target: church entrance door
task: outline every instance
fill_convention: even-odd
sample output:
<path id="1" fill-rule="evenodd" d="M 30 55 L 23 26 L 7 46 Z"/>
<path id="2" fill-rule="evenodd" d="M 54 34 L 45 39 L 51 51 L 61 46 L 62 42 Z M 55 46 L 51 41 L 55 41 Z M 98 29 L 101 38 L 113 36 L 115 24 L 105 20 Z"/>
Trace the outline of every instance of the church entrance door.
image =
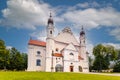
<path id="1" fill-rule="evenodd" d="M 70 72 L 73 72 L 74 70 L 74 68 L 73 70 L 74 66 L 70 66 Z"/>
<path id="2" fill-rule="evenodd" d="M 82 68 L 83 67 L 79 66 L 79 72 L 82 72 Z"/>
<path id="3" fill-rule="evenodd" d="M 55 71 L 58 72 L 63 72 L 63 66 L 61 64 L 57 64 L 55 68 Z"/>

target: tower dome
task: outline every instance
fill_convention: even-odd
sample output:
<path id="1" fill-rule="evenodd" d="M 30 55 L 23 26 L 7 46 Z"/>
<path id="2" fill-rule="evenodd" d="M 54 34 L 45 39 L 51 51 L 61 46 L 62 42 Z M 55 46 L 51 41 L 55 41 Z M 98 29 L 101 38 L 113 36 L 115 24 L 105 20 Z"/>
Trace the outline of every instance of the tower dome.
<path id="1" fill-rule="evenodd" d="M 82 28 L 82 32 L 81 30 L 80 35 L 85 35 L 85 33 L 83 29 L 83 26 Z"/>
<path id="2" fill-rule="evenodd" d="M 54 24 L 51 13 L 50 12 L 50 16 L 48 20 L 48 24 Z"/>

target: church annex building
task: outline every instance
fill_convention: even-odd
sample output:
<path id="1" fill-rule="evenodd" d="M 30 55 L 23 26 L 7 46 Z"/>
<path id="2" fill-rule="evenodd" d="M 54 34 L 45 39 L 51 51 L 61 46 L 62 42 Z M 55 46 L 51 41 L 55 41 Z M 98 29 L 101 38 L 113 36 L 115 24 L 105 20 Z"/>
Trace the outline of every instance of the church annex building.
<path id="1" fill-rule="evenodd" d="M 34 40 L 30 39 L 28 43 L 28 66 L 27 71 L 38 71 L 55 72 L 89 72 L 88 58 L 88 54 L 86 50 L 85 37 L 85 33 L 83 29 L 83 27 L 80 33 L 79 43 L 77 40 L 69 27 L 65 27 L 57 36 L 54 36 L 54 22 L 52 17 L 50 13 L 50 16 L 48 20 L 48 24 L 46 30 L 47 31 L 47 35 L 46 42 L 37 40 Z"/>

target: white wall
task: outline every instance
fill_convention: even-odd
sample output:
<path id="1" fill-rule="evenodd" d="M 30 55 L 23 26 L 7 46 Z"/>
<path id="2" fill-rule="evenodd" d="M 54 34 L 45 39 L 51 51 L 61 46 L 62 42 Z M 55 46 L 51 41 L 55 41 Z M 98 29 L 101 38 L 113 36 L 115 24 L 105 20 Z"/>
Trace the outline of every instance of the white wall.
<path id="1" fill-rule="evenodd" d="M 36 46 L 32 45 L 28 45 L 28 69 L 26 70 L 31 71 L 44 71 L 45 69 L 45 47 Z M 39 59 L 41 60 L 41 66 L 36 66 L 36 60 Z M 40 51 L 42 53 L 39 55 L 37 55 L 37 51 Z"/>

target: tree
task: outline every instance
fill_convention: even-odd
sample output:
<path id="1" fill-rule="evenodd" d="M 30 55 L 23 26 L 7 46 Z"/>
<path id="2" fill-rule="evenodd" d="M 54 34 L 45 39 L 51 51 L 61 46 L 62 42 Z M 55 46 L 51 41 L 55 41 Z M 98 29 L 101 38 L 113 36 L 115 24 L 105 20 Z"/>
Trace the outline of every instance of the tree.
<path id="1" fill-rule="evenodd" d="M 6 70 L 6 67 L 9 63 L 9 50 L 7 50 L 5 44 L 3 40 L 0 40 L 0 68 Z"/>
<path id="2" fill-rule="evenodd" d="M 110 61 L 116 60 L 117 58 L 117 53 L 114 47 L 109 45 L 106 46 L 101 44 L 99 44 L 93 48 L 93 53 L 95 57 L 95 59 L 93 65 L 93 69 L 100 71 L 103 69 L 108 69 L 110 64 Z"/>
<path id="3" fill-rule="evenodd" d="M 91 72 L 93 64 L 93 60 L 90 55 L 88 59 L 89 59 L 89 71 Z"/>
<path id="4" fill-rule="evenodd" d="M 23 58 L 21 53 L 15 48 L 13 47 L 10 51 L 10 64 L 8 68 L 12 70 L 23 70 L 24 66 L 24 62 L 25 64 L 24 59 L 25 58 Z"/>
<path id="5" fill-rule="evenodd" d="M 94 47 L 93 51 L 94 57 L 95 55 L 95 60 L 93 64 L 93 69 L 96 70 L 101 71 L 103 69 L 109 68 L 108 67 L 106 63 L 108 63 L 104 60 L 106 49 L 102 44 L 98 44 L 98 45 Z"/>
<path id="6" fill-rule="evenodd" d="M 102 55 L 97 55 L 95 58 L 95 60 L 93 64 L 93 67 L 91 67 L 95 70 L 98 70 L 100 73 L 102 69 L 108 69 L 108 64 L 105 60 Z"/>
<path id="7" fill-rule="evenodd" d="M 25 70 L 27 67 L 27 54 L 25 53 L 21 53 L 15 48 L 14 47 L 8 50 L 7 48 L 6 50 L 5 42 L 2 40 L 0 40 L 0 69 L 2 69 L 7 70 L 5 69 L 12 70 Z"/>
<path id="8" fill-rule="evenodd" d="M 114 67 L 113 70 L 113 72 L 120 72 L 120 61 L 118 61 Z"/>
<path id="9" fill-rule="evenodd" d="M 23 62 L 23 70 L 26 69 L 27 69 L 27 63 L 28 57 L 26 53 L 22 53 L 21 56 L 22 54 Z"/>

